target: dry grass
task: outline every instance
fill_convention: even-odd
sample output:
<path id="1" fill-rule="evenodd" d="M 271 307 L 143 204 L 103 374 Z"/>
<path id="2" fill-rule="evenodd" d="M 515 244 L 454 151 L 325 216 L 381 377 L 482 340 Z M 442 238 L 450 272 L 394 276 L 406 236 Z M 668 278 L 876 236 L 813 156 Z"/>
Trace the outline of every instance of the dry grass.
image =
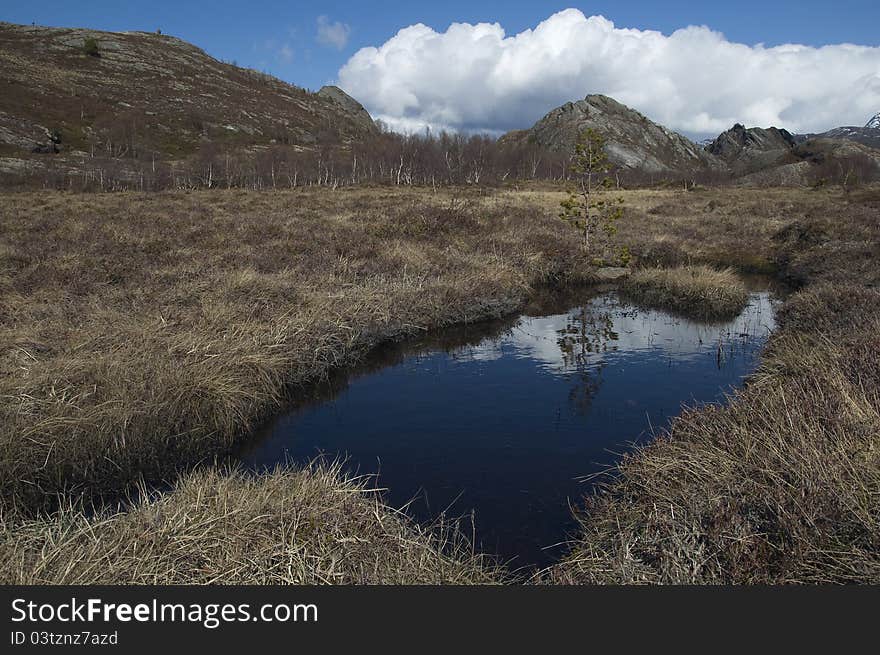
<path id="1" fill-rule="evenodd" d="M 348 479 L 340 466 L 317 466 L 305 471 L 277 471 L 257 479 L 242 473 L 211 470 L 188 474 L 169 492 L 150 502 L 137 504 L 131 511 L 86 518 L 76 507 L 55 513 L 50 519 L 0 524 L 0 584 L 289 584 L 487 584 L 504 580 L 507 576 L 485 558 L 471 552 L 454 527 L 432 530 L 420 527 L 382 505 L 377 494 L 366 489 L 363 480 Z"/>
<path id="2" fill-rule="evenodd" d="M 476 321 L 509 313 L 522 304 L 533 286 L 560 279 L 579 267 L 576 237 L 555 218 L 489 198 L 401 191 L 362 190 L 342 192 L 249 193 L 240 191 L 142 195 L 11 194 L 0 199 L 0 398 L 0 472 L 3 503 L 25 509 L 48 506 L 56 492 L 114 494 L 141 477 L 163 478 L 183 466 L 223 453 L 282 402 L 285 393 L 357 358 L 378 342 L 449 324 Z"/>
<path id="3" fill-rule="evenodd" d="M 564 279 L 579 268 L 576 235 L 555 218 L 560 193 L 544 190 L 462 198 L 460 192 L 360 190 L 270 194 L 238 192 L 109 196 L 7 195 L 0 202 L 0 473 L 4 482 L 0 555 L 7 580 L 27 582 L 482 582 L 500 579 L 498 570 L 460 546 L 414 525 L 332 471 L 280 472 L 256 479 L 207 467 L 181 478 L 172 491 L 123 513 L 88 517 L 68 494 L 59 513 L 32 515 L 59 491 L 117 492 L 141 476 L 170 476 L 183 465 L 222 452 L 289 393 L 335 366 L 350 363 L 379 341 L 421 330 L 513 311 L 543 281 Z M 830 191 L 721 189 L 697 192 L 629 191 L 621 236 L 642 266 L 703 264 L 775 271 L 804 289 L 787 301 L 761 370 L 727 407 L 685 412 L 668 435 L 623 461 L 618 478 L 581 513 L 582 535 L 565 561 L 541 578 L 555 582 L 878 582 L 880 487 L 878 330 L 880 326 L 880 223 L 876 192 L 838 196 Z"/>
<path id="4" fill-rule="evenodd" d="M 622 286 L 623 291 L 634 300 L 647 305 L 665 308 L 675 312 L 703 319 L 734 317 L 747 305 L 748 293 L 742 279 L 730 268 L 716 269 L 703 265 L 692 265 L 673 268 L 648 268 L 636 269 L 627 277 Z"/>
<path id="5" fill-rule="evenodd" d="M 706 264 L 716 267 L 729 267 L 746 272 L 769 273 L 774 272 L 774 244 L 772 237 L 782 228 L 801 217 L 840 212 L 840 199 L 827 192 L 815 192 L 796 189 L 763 189 L 759 191 L 728 188 L 713 188 L 695 191 L 643 189 L 620 192 L 624 200 L 624 217 L 617 223 L 618 237 L 638 258 L 641 265 L 671 267 L 690 264 Z M 563 193 L 545 190 L 524 192 L 519 195 L 550 210 L 558 211 L 559 201 L 565 197 Z"/>
<path id="6" fill-rule="evenodd" d="M 624 459 L 602 494 L 588 500 L 579 517 L 582 532 L 561 564 L 544 573 L 544 581 L 556 583 L 879 583 L 880 577 L 880 372 L 877 355 L 880 350 L 880 304 L 878 258 L 863 262 L 864 253 L 878 253 L 880 230 L 878 206 L 869 196 L 828 202 L 825 213 L 797 215 L 772 241 L 780 275 L 806 287 L 787 301 L 779 314 L 780 328 L 772 339 L 759 370 L 727 406 L 688 411 L 674 421 L 668 434 Z"/>

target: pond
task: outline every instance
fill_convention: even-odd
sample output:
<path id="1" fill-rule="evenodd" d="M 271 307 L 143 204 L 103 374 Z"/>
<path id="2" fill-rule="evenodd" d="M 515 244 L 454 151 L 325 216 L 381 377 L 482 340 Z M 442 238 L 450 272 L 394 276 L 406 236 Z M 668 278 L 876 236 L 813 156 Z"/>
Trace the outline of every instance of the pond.
<path id="1" fill-rule="evenodd" d="M 398 508 L 408 503 L 408 513 L 427 523 L 444 513 L 472 521 L 477 548 L 497 555 L 514 567 L 543 566 L 559 557 L 576 526 L 570 509 L 594 488 L 596 474 L 607 470 L 627 451 L 653 437 L 686 405 L 720 402 L 755 369 L 761 350 L 774 326 L 775 299 L 767 289 L 751 292 L 748 306 L 736 319 L 722 323 L 699 323 L 659 311 L 642 309 L 621 299 L 613 289 L 580 290 L 536 301 L 518 318 L 440 331 L 422 338 L 379 348 L 360 368 L 337 374 L 284 414 L 265 426 L 237 457 L 247 467 L 258 470 L 287 462 L 305 463 L 321 454 L 346 457 L 348 467 L 359 474 L 375 474 L 388 503 Z"/>

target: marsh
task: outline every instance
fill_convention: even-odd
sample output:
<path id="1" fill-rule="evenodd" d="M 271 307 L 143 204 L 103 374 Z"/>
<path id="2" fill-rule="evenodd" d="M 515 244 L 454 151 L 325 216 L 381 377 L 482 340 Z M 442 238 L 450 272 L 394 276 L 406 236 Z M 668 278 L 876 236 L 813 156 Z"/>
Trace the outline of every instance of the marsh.
<path id="1" fill-rule="evenodd" d="M 420 339 L 383 347 L 358 368 L 333 376 L 285 414 L 268 423 L 238 456 L 245 465 L 257 470 L 287 463 L 304 464 L 318 455 L 344 459 L 353 473 L 376 475 L 374 483 L 386 490 L 387 501 L 429 524 L 441 514 L 465 518 L 479 551 L 497 555 L 513 567 L 544 566 L 559 558 L 576 525 L 570 508 L 592 489 L 596 476 L 615 464 L 621 454 L 654 437 L 685 404 L 718 403 L 754 369 L 760 351 L 774 327 L 775 300 L 767 289 L 751 293 L 747 307 L 732 320 L 703 323 L 621 301 L 614 289 L 585 288 L 577 292 L 548 293 L 518 318 L 444 330 Z"/>

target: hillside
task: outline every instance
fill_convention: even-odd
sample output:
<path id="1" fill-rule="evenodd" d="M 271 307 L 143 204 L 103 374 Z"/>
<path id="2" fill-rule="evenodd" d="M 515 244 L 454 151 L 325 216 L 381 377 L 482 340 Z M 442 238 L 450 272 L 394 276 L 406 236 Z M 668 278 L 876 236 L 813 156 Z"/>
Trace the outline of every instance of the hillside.
<path id="1" fill-rule="evenodd" d="M 92 30 L 36 27 L 0 23 L 0 156 L 16 156 L 33 151 L 99 154 L 114 157 L 139 157 L 178 158 L 194 153 L 204 144 L 239 147 L 250 147 L 278 143 L 309 147 L 317 143 L 335 143 L 356 138 L 377 129 L 362 108 L 344 94 L 314 94 L 267 75 L 216 60 L 196 46 L 167 35 L 138 32 L 101 32 Z"/>
<path id="2" fill-rule="evenodd" d="M 830 181 L 870 181 L 880 178 L 880 129 L 871 128 L 872 118 L 864 128 L 850 127 L 837 128 L 821 134 L 796 135 L 775 127 L 765 128 L 755 127 L 747 128 L 738 123 L 705 145 L 705 150 L 725 163 L 733 177 L 741 183 L 768 186 L 808 185 Z"/>
<path id="3" fill-rule="evenodd" d="M 880 127 L 873 127 L 870 121 L 865 127 L 847 126 L 838 127 L 820 134 L 814 134 L 798 135 L 796 139 L 800 142 L 807 141 L 813 139 L 834 139 L 850 141 L 864 145 L 876 149 L 880 149 Z M 876 116 L 873 120 L 879 120 Z"/>
<path id="4" fill-rule="evenodd" d="M 700 172 L 720 171 L 724 169 L 723 163 L 683 136 L 653 122 L 640 113 L 604 95 L 588 95 L 582 100 L 567 103 L 551 111 L 528 130 L 511 132 L 501 138 L 510 143 L 526 141 L 560 152 L 571 152 L 580 132 L 587 128 L 595 129 L 606 137 L 610 161 L 621 169 L 652 175 L 688 176 Z"/>
<path id="5" fill-rule="evenodd" d="M 870 148 L 880 149 L 880 112 L 869 119 L 863 127 L 853 126 L 843 126 L 831 129 L 823 133 L 798 135 L 794 136 L 799 143 L 814 139 L 835 139 L 855 142 Z"/>
<path id="6" fill-rule="evenodd" d="M 739 123 L 730 128 L 705 147 L 706 151 L 724 161 L 736 176 L 749 174 L 776 165 L 790 162 L 790 152 L 797 145 L 794 137 L 787 130 L 774 128 L 746 128 Z"/>

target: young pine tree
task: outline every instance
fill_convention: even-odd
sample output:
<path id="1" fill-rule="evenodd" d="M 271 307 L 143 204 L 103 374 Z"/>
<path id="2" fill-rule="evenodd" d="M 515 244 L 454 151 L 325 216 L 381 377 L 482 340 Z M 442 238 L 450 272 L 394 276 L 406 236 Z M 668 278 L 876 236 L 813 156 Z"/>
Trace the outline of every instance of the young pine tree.
<path id="1" fill-rule="evenodd" d="M 561 202 L 562 210 L 559 217 L 571 224 L 582 233 L 582 247 L 586 253 L 593 252 L 598 256 L 598 237 L 604 233 L 606 243 L 616 232 L 616 221 L 623 215 L 622 198 L 609 198 L 608 191 L 612 183 L 609 174 L 611 167 L 606 150 L 606 141 L 600 133 L 590 127 L 581 133 L 575 146 L 571 169 L 575 180 L 576 187 L 569 191 L 569 197 Z"/>

